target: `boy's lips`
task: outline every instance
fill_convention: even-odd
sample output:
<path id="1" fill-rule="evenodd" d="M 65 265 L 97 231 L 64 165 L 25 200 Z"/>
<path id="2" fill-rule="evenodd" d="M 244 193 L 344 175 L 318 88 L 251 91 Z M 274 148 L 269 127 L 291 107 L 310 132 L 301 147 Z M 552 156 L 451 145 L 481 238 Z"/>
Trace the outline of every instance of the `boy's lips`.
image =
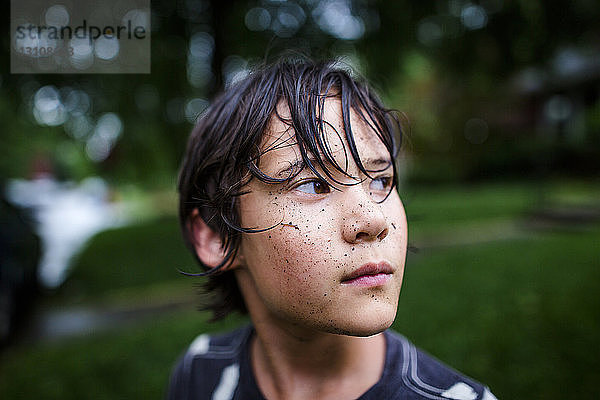
<path id="1" fill-rule="evenodd" d="M 378 286 L 384 284 L 391 276 L 394 272 L 394 269 L 386 262 L 380 262 L 378 263 L 368 263 L 353 271 L 344 277 L 341 282 L 342 284 L 362 286 Z"/>

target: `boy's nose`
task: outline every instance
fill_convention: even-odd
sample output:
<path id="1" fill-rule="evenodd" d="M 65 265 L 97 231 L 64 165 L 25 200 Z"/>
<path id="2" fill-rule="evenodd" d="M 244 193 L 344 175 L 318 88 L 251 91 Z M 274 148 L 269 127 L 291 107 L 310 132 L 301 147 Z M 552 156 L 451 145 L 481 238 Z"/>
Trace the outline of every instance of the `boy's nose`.
<path id="1" fill-rule="evenodd" d="M 354 187 L 349 190 L 363 192 L 362 195 L 349 196 L 346 202 L 345 207 L 346 212 L 343 218 L 343 225 L 342 230 L 344 240 L 350 243 L 355 243 L 375 241 L 382 241 L 388 234 L 388 224 L 380 204 L 374 201 L 371 197 L 358 187 Z"/>

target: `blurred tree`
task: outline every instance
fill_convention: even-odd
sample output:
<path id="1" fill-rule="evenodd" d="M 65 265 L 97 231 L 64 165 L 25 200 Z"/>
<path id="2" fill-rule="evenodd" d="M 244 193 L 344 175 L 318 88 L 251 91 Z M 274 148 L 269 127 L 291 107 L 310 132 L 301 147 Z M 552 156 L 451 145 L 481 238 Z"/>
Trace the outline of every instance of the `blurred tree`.
<path id="1" fill-rule="evenodd" d="M 599 170 L 598 130 L 590 110 L 597 110 L 600 70 L 597 64 L 600 8 L 596 1 L 580 0 L 569 3 L 507 0 L 454 0 L 430 2 L 347 0 L 247 0 L 243 1 L 183 0 L 152 2 L 152 73 L 148 75 L 12 75 L 8 72 L 10 40 L 4 36 L 0 88 L 0 114 L 5 122 L 0 139 L 5 155 L 0 162 L 1 176 L 26 176 L 35 157 L 42 153 L 53 159 L 66 178 L 79 179 L 90 174 L 100 174 L 116 182 L 131 182 L 172 187 L 177 164 L 193 122 L 215 93 L 246 74 L 248 67 L 292 49 L 317 58 L 340 57 L 374 82 L 392 107 L 405 111 L 411 124 L 413 175 L 422 179 L 452 179 L 508 173 L 525 168 L 533 169 L 540 159 L 539 152 L 549 152 L 545 162 L 553 165 L 567 149 L 573 156 L 556 165 L 568 171 L 585 159 L 588 172 Z M 55 104 L 60 113 L 51 118 L 36 110 L 36 101 Z M 98 130 L 111 132 L 111 141 L 98 141 Z M 2 3 L 3 15 L 9 16 L 9 2 Z"/>

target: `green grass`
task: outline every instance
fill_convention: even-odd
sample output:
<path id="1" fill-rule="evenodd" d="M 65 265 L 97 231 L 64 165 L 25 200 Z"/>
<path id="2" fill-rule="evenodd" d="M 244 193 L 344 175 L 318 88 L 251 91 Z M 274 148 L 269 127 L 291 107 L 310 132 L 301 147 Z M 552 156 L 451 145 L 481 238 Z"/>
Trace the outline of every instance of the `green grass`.
<path id="1" fill-rule="evenodd" d="M 486 243 L 425 249 L 409 256 L 398 316 L 394 327 L 422 348 L 456 368 L 489 385 L 498 398 L 591 399 L 595 394 L 595 385 L 600 379 L 597 344 L 600 334 L 600 309 L 597 295 L 600 291 L 600 229 L 577 233 L 552 232 Z M 8 349 L 0 358 L 0 398 L 89 399 L 138 398 L 162 398 L 173 362 L 198 333 L 213 330 L 225 330 L 241 321 L 237 317 L 215 325 L 206 323 L 206 315 L 191 310 L 160 315 L 117 330 L 49 343 L 24 344 Z M 188 293 L 196 280 L 178 275 L 176 268 L 193 269 L 194 263 L 181 242 L 175 217 L 157 220 L 97 235 L 77 260 L 73 274 L 55 300 L 61 308 L 81 299 L 103 304 L 108 297 L 111 306 L 147 303 Z M 523 183 L 469 188 L 410 189 L 403 199 L 409 213 L 419 216 L 410 226 L 421 235 L 504 221 L 515 221 L 534 204 L 536 196 Z M 551 186 L 548 197 L 554 201 L 588 204 L 600 191 L 584 184 Z"/>
<path id="2" fill-rule="evenodd" d="M 481 185 L 465 187 L 458 190 L 454 187 L 430 188 L 417 187 L 401 190 L 401 197 L 405 206 L 409 221 L 428 226 L 454 224 L 485 219 L 501 219 L 518 217 L 530 207 L 535 197 L 530 188 L 522 184 L 512 184 L 508 185 Z"/>
<path id="3" fill-rule="evenodd" d="M 460 187 L 451 186 L 431 187 L 408 187 L 399 189 L 406 210 L 409 227 L 409 240 L 418 242 L 425 238 L 447 235 L 465 229 L 469 231 L 506 226 L 523 219 L 532 211 L 540 207 L 594 205 L 600 206 L 600 182 L 584 181 L 557 180 L 545 182 L 529 182 L 476 184 Z"/>
<path id="4" fill-rule="evenodd" d="M 600 373 L 597 342 L 600 337 L 600 309 L 597 302 L 600 289 L 600 257 L 598 251 L 600 231 L 581 234 L 549 234 L 537 239 L 512 240 L 423 252 L 409 258 L 395 328 L 407 335 L 417 344 L 458 369 L 490 385 L 498 398 L 593 399 Z"/>
<path id="5" fill-rule="evenodd" d="M 193 310 L 155 319 L 150 319 L 139 325 L 112 332 L 100 333 L 56 343 L 25 345 L 11 349 L 0 358 L 0 394 L 3 399 L 95 399 L 159 399 L 164 397 L 171 369 L 177 358 L 200 332 L 224 331 L 240 324 L 241 318 L 231 318 L 217 324 L 206 324 L 206 315 Z"/>
<path id="6" fill-rule="evenodd" d="M 437 187 L 425 186 L 404 187 L 399 190 L 409 217 L 415 221 L 438 221 L 444 223 L 460 222 L 477 220 L 519 217 L 524 213 L 539 205 L 540 200 L 550 204 L 587 204 L 600 201 L 600 182 L 588 181 L 565 181 L 558 180 L 545 182 L 519 182 L 465 185 L 460 187 L 452 186 L 441 186 Z"/>
<path id="7" fill-rule="evenodd" d="M 190 279 L 178 273 L 178 269 L 197 273 L 196 263 L 182 241 L 177 219 L 173 217 L 165 217 L 126 227 L 105 231 L 95 236 L 76 260 L 72 268 L 73 272 L 61 289 L 61 293 L 73 297 L 95 297 L 117 290 L 167 283 L 188 283 Z M 401 190 L 409 221 L 410 238 L 449 231 L 461 227 L 516 220 L 533 207 L 538 196 L 531 188 L 531 184 L 512 183 L 473 186 L 460 188 L 453 187 L 431 188 L 409 188 Z M 582 203 L 592 198 L 600 199 L 600 189 L 588 183 L 567 182 L 545 185 L 548 199 L 568 200 L 574 198 Z"/>
<path id="8" fill-rule="evenodd" d="M 597 245 L 600 241 L 600 231 L 579 234 L 548 234 L 536 239 L 523 239 L 426 251 L 410 257 L 395 328 L 427 351 L 456 368 L 488 384 L 499 398 L 593 399 L 596 384 L 600 378 L 600 364 L 597 357 L 597 342 L 600 331 L 600 311 L 597 294 L 600 289 L 600 274 Z M 8 394 L 7 398 L 79 399 L 137 398 L 161 398 L 171 366 L 178 354 L 199 332 L 227 329 L 239 322 L 235 318 L 216 325 L 206 325 L 206 314 L 190 311 L 149 320 L 136 327 L 51 344 L 37 344 L 13 349 L 1 359 L 0 392 Z"/>
<path id="9" fill-rule="evenodd" d="M 197 272 L 195 261 L 183 243 L 176 217 L 164 217 L 143 223 L 102 232 L 95 236 L 75 261 L 72 268 L 73 272 L 60 291 L 63 296 L 91 298 L 128 288 L 139 288 L 149 285 L 171 283 L 175 284 L 189 282 L 190 278 L 181 275 L 178 271 Z"/>

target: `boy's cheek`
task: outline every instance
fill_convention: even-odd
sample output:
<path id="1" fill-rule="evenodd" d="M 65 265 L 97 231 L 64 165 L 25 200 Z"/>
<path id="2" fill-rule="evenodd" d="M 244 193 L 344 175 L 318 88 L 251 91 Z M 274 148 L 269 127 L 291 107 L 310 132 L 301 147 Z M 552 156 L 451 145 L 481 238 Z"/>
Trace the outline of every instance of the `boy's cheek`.
<path id="1" fill-rule="evenodd" d="M 295 308 L 299 311 L 321 306 L 324 298 L 338 282 L 334 272 L 324 266 L 336 268 L 334 258 L 330 254 L 330 246 L 320 247 L 310 245 L 307 240 L 303 240 L 301 230 L 286 226 L 281 226 L 263 234 L 261 238 L 255 237 L 254 248 L 261 252 L 255 252 L 249 267 L 259 291 L 265 300 L 278 308 L 284 309 Z"/>
<path id="2" fill-rule="evenodd" d="M 276 227 L 281 224 L 283 226 L 298 226 L 298 218 L 302 219 L 302 215 L 307 213 L 297 201 L 290 200 L 288 196 L 280 191 L 268 192 L 256 190 L 242 197 L 239 210 L 240 210 L 241 223 L 244 228 L 261 229 Z"/>
<path id="3" fill-rule="evenodd" d="M 324 261 L 328 259 L 333 260 L 332 245 L 331 237 L 327 238 L 323 237 L 315 232 L 320 230 L 319 226 L 311 226 L 310 221 L 303 221 L 296 217 L 291 216 L 278 226 L 264 235 L 265 243 L 265 247 L 272 249 L 271 253 L 283 266 L 302 266 L 303 270 L 319 269 L 319 265 Z"/>

